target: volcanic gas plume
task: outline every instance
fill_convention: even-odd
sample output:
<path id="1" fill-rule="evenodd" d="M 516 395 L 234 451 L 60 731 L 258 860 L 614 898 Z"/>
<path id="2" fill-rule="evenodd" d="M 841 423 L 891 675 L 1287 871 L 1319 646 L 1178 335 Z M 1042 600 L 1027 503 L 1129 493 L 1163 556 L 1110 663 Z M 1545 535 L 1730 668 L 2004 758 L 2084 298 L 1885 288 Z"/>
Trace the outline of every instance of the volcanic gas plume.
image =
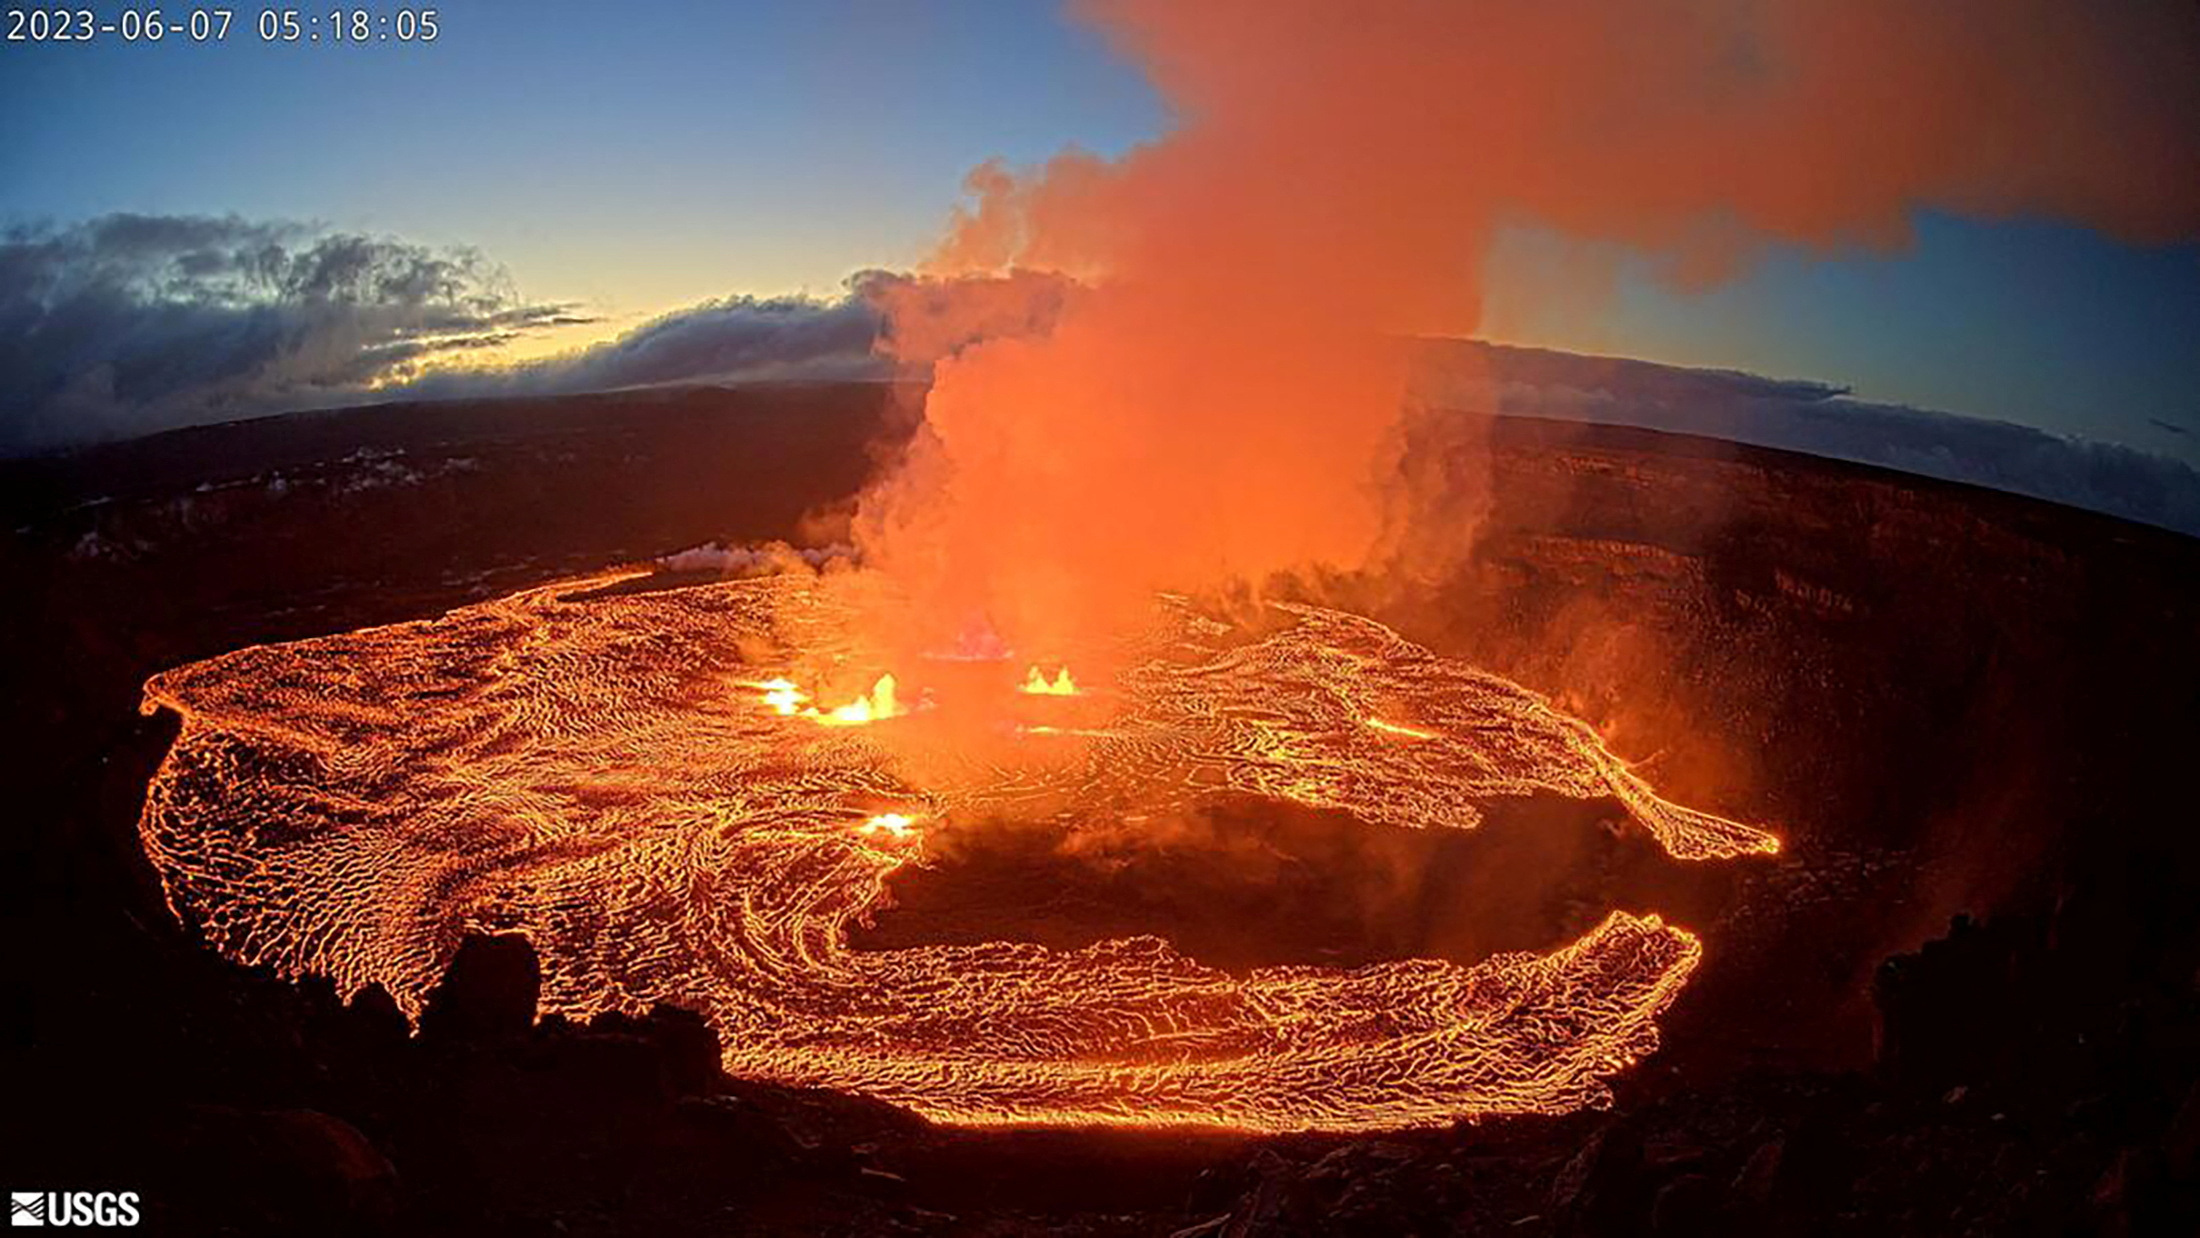
<path id="1" fill-rule="evenodd" d="M 1501 954 L 1471 966 L 1414 959 L 1345 970 L 1289 965 L 1230 975 L 1144 936 L 1062 951 L 1014 941 L 859 952 L 847 932 L 881 905 L 896 870 L 925 860 L 927 831 L 940 823 L 1137 821 L 1234 795 L 1346 811 L 1362 821 L 1415 828 L 1474 829 L 1483 804 L 1536 792 L 1616 800 L 1676 858 L 1703 860 L 1776 850 L 1768 833 L 1663 801 L 1585 727 L 1519 686 L 1432 655 L 1370 620 L 1313 607 L 1278 610 L 1269 631 L 1242 631 L 1170 598 L 1113 660 L 1128 668 L 1102 683 L 1046 676 L 1012 662 L 927 658 L 848 706 L 812 706 L 802 684 L 872 676 L 878 651 L 851 643 L 852 604 L 832 582 L 790 575 L 668 591 L 620 592 L 616 576 L 538 589 L 427 621 L 236 652 L 155 677 L 145 701 L 180 713 L 185 729 L 150 790 L 141 833 L 176 909 L 230 956 L 355 987 L 380 982 L 414 1009 L 465 930 L 523 931 L 544 960 L 544 1007 L 578 1017 L 665 1001 L 703 1010 L 722 1033 L 728 1069 L 755 1077 L 862 1092 L 956 1123 L 1202 1123 L 1271 1131 L 1425 1125 L 1483 1113 L 1564 1112 L 1602 1099 L 1606 1079 L 1655 1046 L 1654 1020 L 1698 963 L 1698 939 L 1654 916 L 1614 912 L 1583 939 L 1547 955 Z"/>
<path id="2" fill-rule="evenodd" d="M 1097 0 L 1076 7 L 1147 73 L 1176 113 L 1168 134 L 1113 161 L 1073 150 L 1031 171 L 984 165 L 932 266 L 939 276 L 1045 271 L 1077 281 L 1078 296 L 1048 292 L 1025 332 L 1000 339 L 1006 282 L 974 281 L 962 307 L 945 287 L 903 287 L 887 297 L 898 347 L 921 358 L 978 338 L 936 365 L 923 431 L 904 468 L 866 498 L 859 534 L 869 564 L 898 574 L 949 630 L 982 613 L 1014 644 L 1047 647 L 1069 630 L 1134 616 L 1151 589 L 1193 589 L 1315 562 L 1434 571 L 1469 542 L 1470 529 L 1413 529 L 1395 427 L 1404 390 L 1401 333 L 1469 335 L 1478 327 L 1483 256 L 1499 226 L 1516 221 L 1657 256 L 1680 282 L 1714 281 L 1767 243 L 1898 246 L 1920 206 L 1976 215 L 2050 214 L 2150 242 L 2200 231 L 2200 177 L 2164 173 L 2200 167 L 2200 28 L 2188 5 L 2037 0 L 1385 0 L 1349 5 L 1262 0 Z"/>

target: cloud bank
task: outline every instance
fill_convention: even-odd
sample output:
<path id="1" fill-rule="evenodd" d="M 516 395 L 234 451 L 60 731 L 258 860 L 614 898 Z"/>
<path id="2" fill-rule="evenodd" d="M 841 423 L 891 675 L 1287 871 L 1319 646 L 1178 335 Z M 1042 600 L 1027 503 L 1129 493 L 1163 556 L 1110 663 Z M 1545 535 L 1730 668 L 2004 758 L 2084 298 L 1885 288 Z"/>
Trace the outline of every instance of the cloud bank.
<path id="1" fill-rule="evenodd" d="M 899 375 L 923 377 L 931 363 L 982 340 L 1044 334 L 1073 295 L 1075 285 L 1057 276 L 1021 272 L 995 277 L 939 279 L 874 269 L 851 275 L 839 299 L 736 296 L 675 311 L 615 338 L 559 356 L 503 368 L 440 370 L 392 389 L 410 398 L 546 395 L 663 384 L 738 381 L 879 379 Z"/>
<path id="2" fill-rule="evenodd" d="M 0 451 L 12 453 L 353 399 L 374 384 L 437 360 L 475 352 L 550 326 L 580 321 L 570 306 L 523 301 L 500 269 L 471 249 L 436 250 L 401 240 L 234 217 L 115 214 L 64 226 L 29 224 L 0 229 Z"/>
<path id="3" fill-rule="evenodd" d="M 424 375 L 385 393 L 410 398 L 438 398 L 548 395 L 684 382 L 792 379 L 853 379 L 882 377 L 888 367 L 872 348 L 881 328 L 877 310 L 854 291 L 839 299 L 731 297 L 666 314 L 617 338 L 557 356 L 506 367 L 445 370 Z"/>
<path id="4" fill-rule="evenodd" d="M 112 215 L 64 226 L 22 225 L 0 231 L 0 456 L 268 414 L 373 401 L 555 395 L 674 383 L 871 379 L 926 372 L 931 361 L 988 338 L 1045 333 L 1073 290 L 1059 277 L 1024 273 L 949 281 L 878 270 L 857 272 L 838 298 L 735 296 L 681 309 L 598 344 L 518 364 L 470 364 L 471 360 L 542 329 L 594 321 L 569 304 L 523 299 L 500 268 L 472 249 L 435 250 L 398 239 L 327 231 L 296 223 L 227 217 Z"/>
<path id="5" fill-rule="evenodd" d="M 2128 446 L 2067 437 L 2012 423 L 1852 399 L 1844 388 L 1819 383 L 1455 340 L 1424 341 L 1417 354 L 1410 399 L 1433 408 L 1633 426 L 1794 451 L 2027 495 L 2200 536 L 2200 472 L 2181 461 Z"/>

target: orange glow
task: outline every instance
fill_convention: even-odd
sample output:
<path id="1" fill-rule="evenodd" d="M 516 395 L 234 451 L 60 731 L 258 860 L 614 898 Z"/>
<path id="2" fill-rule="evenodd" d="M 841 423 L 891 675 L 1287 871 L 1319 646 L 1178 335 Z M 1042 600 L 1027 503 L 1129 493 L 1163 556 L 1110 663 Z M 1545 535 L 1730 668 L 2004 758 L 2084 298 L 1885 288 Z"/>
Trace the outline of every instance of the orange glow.
<path id="1" fill-rule="evenodd" d="M 1415 739 L 1437 739 L 1436 733 L 1389 722 L 1372 716 L 1365 720 L 1365 724 L 1371 728 L 1388 733 Z"/>
<path id="2" fill-rule="evenodd" d="M 1026 694 L 1064 696 L 1075 695 L 1078 690 L 1067 666 L 1063 666 L 1053 680 L 1049 681 L 1037 665 L 1033 665 L 1019 690 Z"/>
<path id="3" fill-rule="evenodd" d="M 917 818 L 903 813 L 889 812 L 870 817 L 859 828 L 859 832 L 867 836 L 880 835 L 897 842 L 910 841 L 918 837 L 916 828 Z"/>
<path id="4" fill-rule="evenodd" d="M 1030 725 L 1019 728 L 1021 734 L 1037 736 L 1060 736 L 1094 738 L 1109 737 L 1112 733 L 1104 729 L 1063 727 L 1048 725 Z"/>
<path id="5" fill-rule="evenodd" d="M 966 751 L 949 709 L 917 712 L 896 728 L 827 729 L 787 676 L 757 665 L 862 664 L 846 616 L 816 579 L 784 576 L 652 592 L 605 592 L 612 576 L 543 587 L 422 621 L 240 651 L 168 671 L 147 683 L 145 705 L 179 713 L 183 731 L 149 789 L 140 832 L 173 906 L 229 957 L 354 988 L 377 981 L 416 1011 L 462 927 L 492 921 L 528 935 L 542 958 L 544 1009 L 576 1018 L 668 1000 L 698 1007 L 718 1030 L 732 1074 L 869 1095 L 951 1124 L 1195 1124 L 1270 1132 L 1439 1125 L 1482 1114 L 1566 1112 L 1607 1099 L 1607 1080 L 1656 1047 L 1656 1020 L 1699 963 L 1701 942 L 1658 916 L 1613 912 L 1572 945 L 1465 964 L 1406 958 L 1347 970 L 1302 964 L 1223 973 L 1150 936 L 1057 950 L 1015 941 L 854 950 L 848 930 L 889 903 L 894 873 L 925 862 L 928 821 L 1074 823 L 1138 838 L 1225 795 L 1327 808 L 1392 828 L 1475 829 L 1485 804 L 1537 793 L 1616 801 L 1674 857 L 1703 861 L 1776 851 L 1768 832 L 1662 800 L 1584 725 L 1518 685 L 1430 653 L 1370 619 L 1311 606 L 1278 607 L 1257 632 L 1230 627 L 1165 599 L 1112 678 L 1103 717 L 1023 747 Z M 1415 743 L 1367 723 L 1378 703 L 1426 729 Z M 726 681 L 747 683 L 794 710 L 726 701 Z"/>
<path id="6" fill-rule="evenodd" d="M 1620 265 L 1637 261 L 1688 288 L 1724 281 L 1765 252 L 1904 248 L 1921 208 L 1992 218 L 2049 216 L 2160 244 L 2200 232 L 2200 177 L 2163 172 L 2196 166 L 2190 4 L 2074 4 L 2066 0 L 1640 0 L 1384 4 L 1376 21 L 1355 5 L 1244 0 L 1085 0 L 1072 8 L 1147 74 L 1175 117 L 1169 131 L 1112 159 L 1074 148 L 1027 167 L 994 160 L 975 168 L 928 266 L 934 281 L 887 291 L 892 343 L 912 363 L 934 363 L 921 434 L 903 463 L 864 495 L 856 533 L 865 563 L 898 574 L 942 625 L 986 613 L 1011 646 L 1052 649 L 1135 616 L 1151 591 L 1264 578 L 1313 564 L 1437 573 L 1473 543 L 1471 527 L 1399 528 L 1393 516 L 1451 498 L 1476 476 L 1479 442 L 1457 442 L 1440 466 L 1403 451 L 1399 418 L 1414 381 L 1402 338 L 1480 334 L 1492 240 L 1520 223 L 1565 239 L 1582 285 L 1606 301 Z M 1077 284 L 1022 323 L 1001 302 L 1047 273 Z"/>
<path id="7" fill-rule="evenodd" d="M 897 716 L 901 713 L 896 697 L 896 679 L 890 674 L 885 674 L 877 680 L 869 694 L 854 701 L 834 708 L 818 717 L 823 724 L 831 726 L 861 725 Z"/>
<path id="8" fill-rule="evenodd" d="M 898 716 L 904 712 L 897 698 L 897 682 L 890 673 L 877 679 L 869 693 L 851 702 L 822 711 L 808 703 L 812 699 L 787 678 L 776 678 L 749 685 L 760 690 L 763 701 L 779 715 L 811 718 L 825 726 L 844 726 L 861 725 Z"/>
<path id="9" fill-rule="evenodd" d="M 792 681 L 779 678 L 754 685 L 762 690 L 765 702 L 781 715 L 794 715 L 800 712 L 809 699 Z"/>

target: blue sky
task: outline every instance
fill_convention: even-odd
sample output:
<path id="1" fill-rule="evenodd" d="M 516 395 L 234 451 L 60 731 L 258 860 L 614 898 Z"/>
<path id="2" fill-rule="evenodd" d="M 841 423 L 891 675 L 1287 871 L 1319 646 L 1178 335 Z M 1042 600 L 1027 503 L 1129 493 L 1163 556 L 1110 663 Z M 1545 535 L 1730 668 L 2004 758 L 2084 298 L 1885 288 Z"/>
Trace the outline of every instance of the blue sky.
<path id="1" fill-rule="evenodd" d="M 989 157 L 1034 161 L 1071 144 L 1111 154 L 1167 129 L 1169 113 L 1135 69 L 1048 3 L 441 4 L 434 45 L 262 45 L 241 8 L 226 45 L 0 46 L 0 221 L 69 220 L 117 210 L 304 219 L 439 244 L 473 244 L 503 264 L 529 298 L 583 300 L 615 326 L 727 293 L 832 292 L 853 269 L 913 263 L 937 234 L 967 169 Z M 2140 250 L 2044 220 L 1988 223 L 1921 215 L 1910 246 L 1896 253 L 1772 253 L 1736 282 L 1705 293 L 1669 290 L 1627 254 L 1592 253 L 1585 280 L 1562 240 L 1523 232 L 1507 241 L 1490 294 L 1492 333 L 1508 340 L 1850 383 L 1861 396 L 1994 417 L 2200 460 L 2200 245 Z"/>

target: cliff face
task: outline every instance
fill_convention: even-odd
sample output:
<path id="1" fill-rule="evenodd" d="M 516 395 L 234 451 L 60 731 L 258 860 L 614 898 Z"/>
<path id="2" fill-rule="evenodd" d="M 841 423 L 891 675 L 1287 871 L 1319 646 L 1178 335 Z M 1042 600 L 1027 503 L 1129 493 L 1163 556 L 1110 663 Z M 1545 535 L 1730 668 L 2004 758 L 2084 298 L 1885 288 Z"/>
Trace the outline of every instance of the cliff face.
<path id="1" fill-rule="evenodd" d="M 1863 994 L 1878 959 L 1943 932 L 1952 914 L 2061 905 L 2073 889 L 2191 870 L 2183 833 L 2193 809 L 2180 772 L 2200 670 L 2190 633 L 2200 629 L 2200 542 L 1988 491 L 1825 461 L 1633 430 L 1503 420 L 1452 424 L 1451 441 L 1479 445 L 1485 468 L 1462 472 L 1441 501 L 1473 528 L 1470 552 L 1432 588 L 1408 591 L 1383 612 L 1409 635 L 1546 692 L 1588 720 L 1674 799 L 1780 828 L 1788 844 L 1707 938 L 1710 964 L 1692 1009 L 1721 1008 L 1719 1035 L 1854 1062 L 1872 1043 Z M 1728 983 L 1778 993 L 1783 1015 L 1725 990 Z"/>

